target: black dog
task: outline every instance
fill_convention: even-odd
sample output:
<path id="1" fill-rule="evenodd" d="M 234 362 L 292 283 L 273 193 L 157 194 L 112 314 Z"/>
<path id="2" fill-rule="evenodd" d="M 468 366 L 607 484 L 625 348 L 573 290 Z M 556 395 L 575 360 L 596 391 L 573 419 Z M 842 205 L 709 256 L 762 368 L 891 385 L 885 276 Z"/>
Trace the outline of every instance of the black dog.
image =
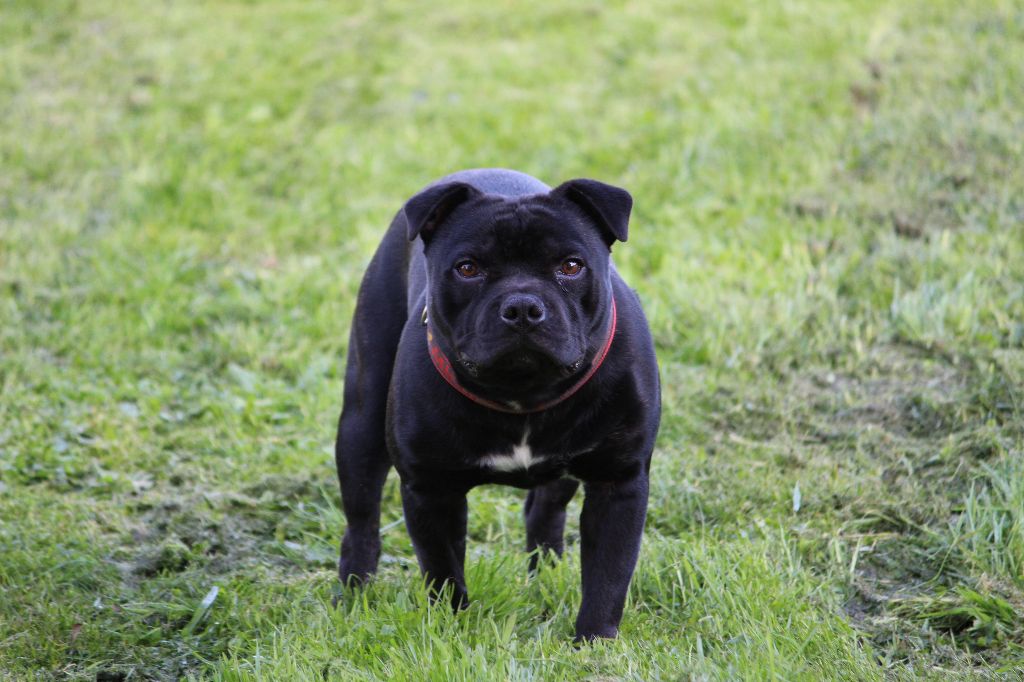
<path id="1" fill-rule="evenodd" d="M 431 185 L 408 201 L 392 222 L 362 281 L 352 325 L 336 454 L 347 527 L 341 547 L 339 574 L 344 583 L 363 581 L 375 571 L 380 553 L 379 522 L 382 487 L 391 464 L 399 471 L 405 521 L 422 570 L 435 595 L 444 583 L 451 585 L 453 608 L 467 605 L 464 571 L 468 490 L 480 484 L 499 483 L 530 489 L 525 505 L 526 543 L 532 570 L 541 551 L 562 552 L 566 506 L 582 480 L 586 492 L 581 517 L 582 603 L 576 622 L 576 640 L 616 636 L 645 521 L 650 459 L 660 419 L 660 386 L 653 344 L 639 301 L 610 263 L 611 243 L 626 240 L 632 198 L 625 190 L 587 179 L 571 180 L 554 189 L 527 175 L 506 169 L 460 171 Z"/>

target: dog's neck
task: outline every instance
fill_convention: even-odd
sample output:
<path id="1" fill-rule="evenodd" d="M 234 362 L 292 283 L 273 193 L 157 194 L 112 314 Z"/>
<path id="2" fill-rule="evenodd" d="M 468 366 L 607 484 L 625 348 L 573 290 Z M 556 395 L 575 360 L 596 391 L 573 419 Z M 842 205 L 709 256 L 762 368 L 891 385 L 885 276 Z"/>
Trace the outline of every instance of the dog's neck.
<path id="1" fill-rule="evenodd" d="M 478 395 L 467 388 L 459 381 L 451 362 L 436 341 L 426 308 L 424 308 L 422 319 L 425 326 L 429 354 L 432 362 L 439 373 L 451 387 L 473 402 L 497 411 L 513 414 L 527 414 L 543 411 L 565 401 L 579 390 L 592 378 L 606 358 L 610 349 L 616 332 L 617 320 L 616 302 L 613 296 L 611 304 L 611 318 L 606 340 L 593 358 L 589 367 L 577 381 L 555 398 L 535 405 L 527 405 L 517 401 L 501 401 L 491 400 Z"/>

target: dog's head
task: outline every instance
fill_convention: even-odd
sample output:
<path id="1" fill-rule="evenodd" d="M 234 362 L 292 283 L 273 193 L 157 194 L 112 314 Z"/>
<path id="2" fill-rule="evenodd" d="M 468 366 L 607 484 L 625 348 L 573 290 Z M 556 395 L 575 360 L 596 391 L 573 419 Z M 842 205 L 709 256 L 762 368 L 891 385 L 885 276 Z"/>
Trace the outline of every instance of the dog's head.
<path id="1" fill-rule="evenodd" d="M 610 247 L 614 241 L 626 241 L 632 198 L 625 190 L 592 180 L 576 179 L 565 183 L 547 193 L 513 198 L 487 194 L 463 182 L 450 182 L 429 187 L 408 201 L 404 210 L 410 240 L 423 239 L 428 273 L 427 305 L 434 334 L 460 376 L 486 392 L 510 400 L 530 399 L 557 388 L 582 372 L 608 334 L 611 311 Z"/>

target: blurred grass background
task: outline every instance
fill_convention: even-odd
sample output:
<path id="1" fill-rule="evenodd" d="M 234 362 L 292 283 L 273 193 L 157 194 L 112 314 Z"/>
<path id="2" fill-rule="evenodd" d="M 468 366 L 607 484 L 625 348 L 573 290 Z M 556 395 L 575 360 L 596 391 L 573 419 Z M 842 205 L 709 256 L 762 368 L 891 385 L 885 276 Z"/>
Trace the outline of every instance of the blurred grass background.
<path id="1" fill-rule="evenodd" d="M 1024 6 L 1019 1 L 580 3 L 129 2 L 3 0 L 0 7 L 0 675 L 14 679 L 1014 679 L 1024 663 L 1024 163 Z M 360 275 L 395 209 L 422 185 L 455 169 L 485 166 L 516 167 L 552 184 L 581 175 L 625 186 L 637 200 L 629 242 L 615 247 L 616 262 L 644 301 L 658 346 L 666 400 L 645 543 L 619 640 L 577 650 L 568 645 L 578 594 L 577 555 L 526 580 L 519 490 L 480 488 L 471 497 L 469 587 L 475 606 L 457 617 L 425 605 L 392 479 L 388 486 L 384 561 L 378 582 L 331 609 L 337 543 L 342 529 L 331 452 L 349 320 Z"/>

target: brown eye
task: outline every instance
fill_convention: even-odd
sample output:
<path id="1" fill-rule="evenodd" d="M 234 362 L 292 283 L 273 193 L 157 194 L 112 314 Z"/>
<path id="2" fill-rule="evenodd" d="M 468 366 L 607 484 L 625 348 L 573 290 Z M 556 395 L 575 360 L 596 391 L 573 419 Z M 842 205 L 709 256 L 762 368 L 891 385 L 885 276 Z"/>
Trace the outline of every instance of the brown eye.
<path id="1" fill-rule="evenodd" d="M 584 266 L 581 260 L 574 258 L 568 258 L 559 267 L 558 272 L 563 275 L 572 277 L 578 275 L 582 270 Z"/>
<path id="2" fill-rule="evenodd" d="M 464 260 L 456 264 L 455 268 L 458 274 L 464 278 L 474 278 L 481 274 L 481 271 L 477 264 L 471 260 Z"/>

